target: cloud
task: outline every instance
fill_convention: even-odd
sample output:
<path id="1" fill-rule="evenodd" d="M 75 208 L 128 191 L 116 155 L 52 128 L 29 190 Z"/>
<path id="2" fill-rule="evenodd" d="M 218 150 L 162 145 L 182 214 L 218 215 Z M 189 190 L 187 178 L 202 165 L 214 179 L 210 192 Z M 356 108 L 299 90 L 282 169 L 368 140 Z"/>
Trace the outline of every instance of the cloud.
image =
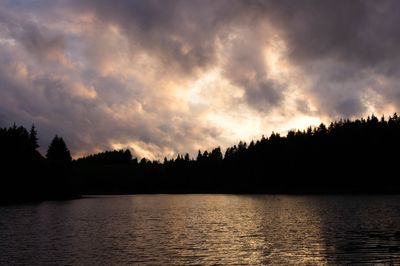
<path id="1" fill-rule="evenodd" d="M 12 41 L 20 46 L 39 60 L 48 59 L 63 60 L 63 55 L 65 47 L 65 41 L 62 35 L 49 29 L 44 25 L 39 25 L 32 19 L 20 19 L 17 14 L 4 10 L 0 10 L 0 29 L 3 35 L 8 37 L 7 39 L 3 39 L 3 41 L 7 40 Z"/>
<path id="2" fill-rule="evenodd" d="M 112 4 L 108 1 L 41 0 L 37 1 L 3 1 L 0 5 L 0 126 L 7 126 L 15 121 L 28 126 L 35 122 L 40 134 L 43 151 L 55 134 L 63 135 L 76 156 L 107 149 L 130 147 L 136 155 L 158 159 L 189 151 L 193 156 L 200 149 L 231 145 L 242 139 L 249 140 L 272 131 L 282 131 L 322 120 L 392 112 L 398 109 L 400 101 L 399 77 L 400 37 L 398 30 L 400 7 L 398 1 L 281 1 L 201 0 L 179 1 L 119 1 Z"/>
<path id="3" fill-rule="evenodd" d="M 375 1 L 337 1 L 333 2 L 325 1 L 263 1 L 258 7 L 262 10 L 274 10 L 269 13 L 270 19 L 282 34 L 288 48 L 288 57 L 292 63 L 298 66 L 300 70 L 309 80 L 308 92 L 314 99 L 314 103 L 320 111 L 334 117 L 343 116 L 349 117 L 363 115 L 365 111 L 370 109 L 363 100 L 372 86 L 382 95 L 387 98 L 386 105 L 391 104 L 398 106 L 398 101 L 394 102 L 386 97 L 389 93 L 387 89 L 374 82 L 374 76 L 392 79 L 397 73 L 400 51 L 398 45 L 400 41 L 396 26 L 399 21 L 400 4 L 396 1 L 384 1 L 379 3 Z M 385 109 L 375 105 L 376 112 Z"/>

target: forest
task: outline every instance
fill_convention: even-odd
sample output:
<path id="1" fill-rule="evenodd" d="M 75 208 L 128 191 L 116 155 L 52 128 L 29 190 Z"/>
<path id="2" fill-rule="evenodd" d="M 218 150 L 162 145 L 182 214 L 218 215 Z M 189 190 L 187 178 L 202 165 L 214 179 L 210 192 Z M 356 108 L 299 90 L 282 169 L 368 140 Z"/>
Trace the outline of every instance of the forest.
<path id="1" fill-rule="evenodd" d="M 209 151 L 199 151 L 196 158 L 181 154 L 172 159 L 165 158 L 163 162 L 134 158 L 129 150 L 120 150 L 106 151 L 73 160 L 63 137 L 55 136 L 48 148 L 46 155 L 42 156 L 39 152 L 37 132 L 34 126 L 29 130 L 21 126 L 14 126 L 0 129 L 0 158 L 3 163 L 3 174 L 1 178 L 0 199 L 1 203 L 35 200 L 73 198 L 88 194 L 168 193 L 293 193 L 297 194 L 356 193 L 400 193 L 398 177 L 400 142 L 400 118 L 395 114 L 386 118 L 378 118 L 373 115 L 366 118 L 352 120 L 346 119 L 301 130 L 291 130 L 284 136 L 274 132 L 268 137 L 247 143 L 242 141 L 223 152 L 219 146 Z"/>

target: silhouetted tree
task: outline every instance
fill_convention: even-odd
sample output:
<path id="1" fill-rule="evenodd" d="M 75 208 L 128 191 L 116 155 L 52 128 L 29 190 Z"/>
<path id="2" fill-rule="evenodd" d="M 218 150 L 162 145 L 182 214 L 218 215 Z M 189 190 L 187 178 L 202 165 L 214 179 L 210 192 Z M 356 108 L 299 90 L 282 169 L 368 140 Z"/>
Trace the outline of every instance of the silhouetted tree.
<path id="1" fill-rule="evenodd" d="M 203 157 L 201 150 L 198 151 L 197 159 L 195 160 L 199 161 L 197 162 L 202 161 Z"/>
<path id="2" fill-rule="evenodd" d="M 103 165 L 114 164 L 128 164 L 133 163 L 131 151 L 127 149 L 125 150 L 119 150 L 107 151 L 99 153 L 86 156 L 77 160 L 78 163 L 87 164 Z"/>
<path id="3" fill-rule="evenodd" d="M 72 158 L 70 154 L 70 152 L 67 146 L 62 137 L 58 137 L 57 134 L 53 139 L 48 148 L 46 155 L 47 160 L 62 162 L 71 162 Z"/>
<path id="4" fill-rule="evenodd" d="M 30 132 L 21 126 L 14 125 L 9 128 L 0 128 L 0 160 L 4 163 L 2 170 L 8 174 L 4 177 L 0 178 L 0 203 L 5 202 L 15 202 L 62 198 L 76 196 L 78 192 L 78 187 L 72 181 L 70 175 L 71 165 L 52 161 L 53 160 L 45 160 L 37 150 L 39 146 L 36 128 L 32 125 Z M 71 161 L 71 157 L 68 150 L 63 140 L 57 137 L 50 146 L 48 154 L 49 158 L 57 158 L 62 160 Z M 60 150 L 68 151 L 61 154 Z"/>
<path id="5" fill-rule="evenodd" d="M 38 141 L 37 133 L 36 129 L 34 125 L 32 125 L 29 133 L 29 142 L 32 149 L 36 149 L 39 148 Z"/>
<path id="6" fill-rule="evenodd" d="M 216 161 L 221 161 L 223 158 L 222 153 L 220 147 L 216 147 L 218 148 L 213 149 L 210 154 L 209 157 L 211 160 Z"/>
<path id="7" fill-rule="evenodd" d="M 184 158 L 185 162 L 189 162 L 190 161 L 190 157 L 188 153 L 186 153 Z"/>

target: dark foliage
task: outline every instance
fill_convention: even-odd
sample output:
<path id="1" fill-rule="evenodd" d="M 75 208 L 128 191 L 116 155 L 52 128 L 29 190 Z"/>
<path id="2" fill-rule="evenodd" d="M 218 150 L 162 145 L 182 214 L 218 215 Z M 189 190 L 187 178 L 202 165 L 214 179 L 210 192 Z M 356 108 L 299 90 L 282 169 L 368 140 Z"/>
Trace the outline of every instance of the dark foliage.
<path id="1" fill-rule="evenodd" d="M 49 146 L 53 147 L 48 152 L 49 158 L 58 159 L 55 161 L 47 160 L 36 150 L 39 147 L 36 129 L 33 125 L 29 132 L 23 127 L 15 125 L 9 128 L 0 128 L 0 159 L 2 163 L 2 175 L 0 179 L 0 203 L 12 203 L 26 201 L 50 199 L 58 199 L 70 197 L 78 195 L 78 186 L 72 182 L 73 178 L 71 176 L 70 165 L 64 164 L 72 159 L 64 152 L 68 150 L 63 140 L 59 138 Z M 62 152 L 56 151 L 61 148 Z M 58 154 L 63 154 L 58 158 Z M 54 147 L 55 151 L 51 151 Z"/>
<path id="2" fill-rule="evenodd" d="M 52 161 L 63 162 L 67 163 L 72 161 L 72 158 L 69 150 L 63 139 L 64 138 L 59 137 L 56 135 L 53 139 L 49 146 L 47 151 L 46 156 L 47 159 Z"/>
<path id="3" fill-rule="evenodd" d="M 37 134 L 34 125 L 29 132 L 24 127 L 0 128 L 0 158 L 3 163 L 4 174 L 1 179 L 1 202 L 10 201 L 63 198 L 89 193 L 323 193 L 400 193 L 400 186 L 397 169 L 400 146 L 400 118 L 395 114 L 387 119 L 372 116 L 365 119 L 351 120 L 342 120 L 302 131 L 289 131 L 285 137 L 275 133 L 249 144 L 242 142 L 227 149 L 223 155 L 219 147 L 209 151 L 199 151 L 196 159 L 190 158 L 189 154 L 179 155 L 172 159 L 165 158 L 163 162 L 132 158 L 130 150 L 107 151 L 71 161 L 71 155 L 63 139 L 56 136 L 50 145 L 45 160 L 38 151 Z"/>
<path id="4" fill-rule="evenodd" d="M 129 164 L 132 160 L 132 156 L 130 151 L 128 150 L 119 150 L 117 151 L 107 151 L 92 155 L 91 155 L 81 158 L 78 159 L 77 162 L 82 164 L 95 165 L 119 164 Z"/>
<path id="5" fill-rule="evenodd" d="M 121 159 L 123 151 L 107 152 L 90 156 L 76 161 L 75 168 L 84 185 L 84 192 L 95 193 L 153 193 L 164 192 L 168 193 L 207 192 L 254 193 L 339 193 L 400 192 L 396 166 L 398 161 L 397 155 L 400 147 L 400 120 L 395 113 L 392 117 L 379 119 L 374 116 L 357 120 L 342 120 L 332 123 L 328 126 L 322 124 L 314 128 L 309 128 L 303 131 L 289 131 L 285 137 L 273 132 L 269 138 L 263 137 L 255 142 L 251 141 L 248 146 L 244 141 L 228 148 L 223 156 L 220 147 L 210 151 L 198 152 L 197 159 L 191 159 L 187 153 L 185 156 L 179 155 L 174 159 L 164 159 L 163 163 L 143 159 L 138 163 L 136 159 L 130 160 Z M 97 161 L 96 165 L 88 165 L 92 161 Z M 114 159 L 118 153 L 121 160 Z"/>
<path id="6" fill-rule="evenodd" d="M 20 126 L 18 128 L 15 124 L 9 128 L 0 128 L 0 148 L 1 146 L 0 154 L 2 162 L 6 162 L 8 163 L 17 160 L 24 162 L 31 160 L 37 160 L 41 158 L 41 155 L 36 150 L 39 146 L 37 142 L 37 133 L 35 128 L 33 125 L 29 133 L 25 128 Z"/>

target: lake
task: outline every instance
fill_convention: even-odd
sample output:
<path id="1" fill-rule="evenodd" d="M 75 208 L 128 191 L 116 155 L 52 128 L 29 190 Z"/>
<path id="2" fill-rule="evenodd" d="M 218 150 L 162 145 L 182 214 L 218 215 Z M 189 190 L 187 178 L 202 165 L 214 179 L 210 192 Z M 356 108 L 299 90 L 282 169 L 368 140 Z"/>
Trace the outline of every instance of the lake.
<path id="1" fill-rule="evenodd" d="M 268 195 L 129 195 L 125 196 L 95 196 L 66 201 L 50 201 L 32 204 L 0 206 L 0 265 L 133 265 L 192 265 L 224 265 L 303 264 L 308 265 L 357 263 L 364 264 L 400 264 L 400 196 L 302 196 Z"/>

